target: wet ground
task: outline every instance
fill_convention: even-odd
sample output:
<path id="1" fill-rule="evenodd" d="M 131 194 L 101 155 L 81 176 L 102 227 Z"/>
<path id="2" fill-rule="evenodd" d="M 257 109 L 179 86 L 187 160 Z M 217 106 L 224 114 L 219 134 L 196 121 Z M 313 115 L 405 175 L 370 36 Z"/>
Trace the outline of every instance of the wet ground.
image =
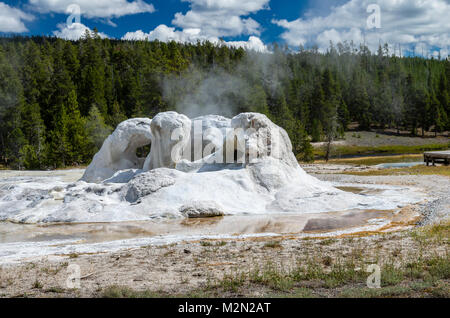
<path id="1" fill-rule="evenodd" d="M 351 211 L 298 215 L 229 216 L 216 218 L 154 221 L 112 223 L 72 224 L 38 225 L 27 225 L 4 222 L 0 223 L 0 244 L 19 242 L 43 242 L 69 240 L 76 241 L 80 244 L 87 244 L 138 238 L 165 236 L 169 235 L 183 237 L 201 235 L 207 236 L 226 235 L 236 235 L 236 236 L 271 233 L 284 235 L 317 232 L 323 233 L 349 229 L 353 227 L 363 227 L 367 225 L 380 224 L 393 217 L 395 211 L 356 210 Z"/>
<path id="2" fill-rule="evenodd" d="M 39 256 L 50 255 L 55 253 L 64 255 L 73 251 L 95 253 L 152 244 L 166 244 L 183 240 L 194 241 L 200 238 L 234 239 L 259 236 L 338 236 L 346 233 L 367 232 L 405 228 L 416 222 L 420 216 L 418 212 L 408 207 L 395 210 L 354 210 L 298 215 L 286 214 L 226 216 L 219 218 L 197 219 L 172 219 L 137 222 L 57 224 L 16 224 L 8 222 L 0 222 L 0 263 L 33 257 L 37 251 Z M 378 185 L 368 184 L 352 176 L 350 180 L 345 180 L 348 176 L 337 175 L 331 180 L 340 190 L 362 195 L 375 195 L 383 192 L 383 184 L 392 184 L 396 186 L 411 185 L 396 182 L 392 183 L 386 178 Z M 39 178 L 54 177 L 57 173 L 63 182 L 72 182 L 78 179 L 84 170 L 69 170 L 53 172 L 17 172 L 1 171 L 0 178 L 15 177 L 19 174 L 25 178 Z M 327 179 L 326 175 L 320 174 L 321 178 Z"/>

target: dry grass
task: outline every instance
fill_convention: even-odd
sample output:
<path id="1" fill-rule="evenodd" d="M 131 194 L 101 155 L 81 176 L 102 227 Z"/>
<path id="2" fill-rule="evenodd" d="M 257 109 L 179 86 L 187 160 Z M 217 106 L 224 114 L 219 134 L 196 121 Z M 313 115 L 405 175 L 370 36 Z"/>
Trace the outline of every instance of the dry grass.
<path id="1" fill-rule="evenodd" d="M 369 261 L 364 259 L 342 261 L 327 265 L 328 269 L 313 260 L 307 263 L 299 264 L 295 268 L 287 269 L 269 261 L 262 267 L 249 271 L 240 271 L 224 274 L 222 278 L 210 281 L 203 287 L 183 295 L 170 294 L 165 292 L 143 291 L 138 291 L 122 286 L 111 286 L 101 291 L 99 297 L 119 298 L 198 297 L 235 297 L 239 295 L 245 295 L 249 291 L 259 290 L 262 296 L 269 297 L 293 297 L 297 298 L 312 297 L 339 297 L 344 298 L 363 297 L 367 298 L 390 297 L 450 297 L 450 264 L 448 255 L 414 260 L 397 265 L 388 262 L 381 266 L 381 289 L 370 289 L 365 286 L 368 275 L 364 269 Z"/>
<path id="2" fill-rule="evenodd" d="M 345 145 L 341 145 L 333 146 L 332 151 L 331 158 L 339 158 L 347 156 L 360 156 L 383 155 L 417 154 L 421 154 L 426 151 L 437 151 L 446 150 L 450 148 L 450 143 L 441 144 L 410 145 L 393 145 L 371 146 Z M 314 149 L 314 154 L 317 160 L 318 159 L 324 158 L 325 152 L 322 147 Z"/>
<path id="3" fill-rule="evenodd" d="M 369 166 L 387 163 L 411 162 L 423 161 L 423 155 L 419 154 L 412 155 L 404 155 L 386 156 L 364 157 L 353 158 L 339 159 L 333 159 L 328 162 L 328 164 L 343 164 L 360 165 L 364 165 Z M 325 164 L 325 161 L 321 160 L 314 163 L 321 164 Z"/>
<path id="4" fill-rule="evenodd" d="M 368 171 L 352 172 L 344 172 L 343 174 L 362 176 L 379 176 L 400 175 L 437 175 L 450 177 L 450 166 L 434 166 L 436 167 L 428 166 L 430 167 L 424 166 L 415 166 L 415 167 L 388 169 Z"/>

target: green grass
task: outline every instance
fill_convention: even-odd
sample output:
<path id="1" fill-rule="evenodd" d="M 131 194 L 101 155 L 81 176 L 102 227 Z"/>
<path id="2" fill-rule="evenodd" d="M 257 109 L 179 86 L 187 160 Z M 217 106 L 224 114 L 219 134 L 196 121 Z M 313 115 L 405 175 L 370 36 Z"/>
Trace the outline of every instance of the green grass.
<path id="1" fill-rule="evenodd" d="M 50 287 L 50 288 L 45 290 L 46 293 L 56 293 L 60 294 L 65 293 L 65 290 L 59 287 Z"/>
<path id="2" fill-rule="evenodd" d="M 282 248 L 282 245 L 280 241 L 272 241 L 265 243 L 264 248 Z"/>
<path id="3" fill-rule="evenodd" d="M 257 291 L 257 294 L 263 297 L 293 297 L 297 298 L 312 297 L 417 297 L 450 297 L 450 260 L 449 255 L 443 256 L 431 256 L 427 258 L 420 257 L 394 265 L 394 263 L 387 263 L 381 266 L 381 289 L 369 289 L 366 285 L 366 281 L 369 274 L 365 270 L 369 261 L 357 260 L 341 262 L 337 260 L 326 270 L 316 259 L 299 265 L 295 268 L 289 270 L 271 262 L 260 268 L 247 271 L 237 271 L 225 274 L 221 279 L 215 279 L 203 286 L 186 294 L 172 294 L 160 291 L 137 291 L 126 287 L 114 285 L 101 291 L 99 296 L 109 298 L 142 298 L 185 297 L 189 298 L 204 297 L 230 297 L 253 296 L 252 292 Z"/>
<path id="4" fill-rule="evenodd" d="M 442 281 L 450 279 L 450 260 L 448 256 L 436 256 L 424 259 L 419 259 L 399 265 L 388 263 L 381 266 L 381 283 L 382 288 L 376 291 L 366 288 L 365 284 L 369 274 L 365 270 L 367 264 L 361 260 L 356 260 L 341 262 L 337 260 L 327 271 L 319 262 L 313 261 L 303 264 L 292 270 L 286 270 L 271 263 L 260 269 L 254 270 L 248 273 L 238 273 L 226 275 L 215 287 L 222 287 L 226 291 L 236 293 L 257 286 L 268 289 L 273 292 L 284 292 L 290 294 L 295 292 L 296 288 L 304 287 L 302 285 L 314 282 L 317 287 L 332 291 L 340 287 L 357 285 L 361 296 L 381 297 L 385 295 L 397 296 L 412 291 L 412 289 L 403 288 L 403 284 L 411 284 L 418 280 L 430 288 Z M 450 296 L 448 285 L 440 286 L 438 293 Z M 355 295 L 354 290 L 348 296 Z"/>
<path id="5" fill-rule="evenodd" d="M 403 155 L 385 156 L 365 157 L 355 158 L 337 159 L 333 159 L 328 161 L 329 164 L 344 164 L 359 165 L 372 166 L 387 163 L 411 162 L 423 161 L 423 154 L 418 154 L 416 155 Z M 323 161 L 318 161 L 315 163 L 326 163 Z"/>
<path id="6" fill-rule="evenodd" d="M 36 279 L 35 282 L 34 282 L 32 287 L 35 289 L 42 289 L 43 287 L 42 283 L 40 282 Z"/>
<path id="7" fill-rule="evenodd" d="M 406 297 L 410 296 L 413 292 L 412 288 L 400 286 L 395 286 L 393 287 L 389 287 L 377 289 L 361 288 L 350 288 L 346 289 L 340 293 L 339 298 L 379 298 Z"/>
<path id="8" fill-rule="evenodd" d="M 152 291 L 146 290 L 140 291 L 132 289 L 128 287 L 118 285 L 114 285 L 104 289 L 100 291 L 99 297 L 104 298 L 208 298 L 212 295 L 200 290 L 195 290 L 186 294 L 173 294 L 162 291 Z"/>
<path id="9" fill-rule="evenodd" d="M 436 242 L 442 244 L 448 243 L 450 239 L 450 221 L 444 221 L 437 224 L 416 228 L 409 233 L 411 237 L 418 242 L 423 243 L 431 243 Z"/>
<path id="10" fill-rule="evenodd" d="M 104 298 L 159 298 L 166 297 L 167 295 L 163 293 L 154 292 L 148 291 L 137 291 L 127 287 L 115 285 L 113 285 L 103 290 L 101 296 Z"/>
<path id="11" fill-rule="evenodd" d="M 325 239 L 318 242 L 319 245 L 326 246 L 331 245 L 337 242 L 337 240 L 332 238 L 328 239 Z"/>
<path id="12" fill-rule="evenodd" d="M 433 151 L 446 150 L 450 148 L 450 144 L 434 144 L 409 146 L 399 145 L 392 145 L 371 147 L 367 146 L 333 146 L 333 158 L 339 157 L 352 156 L 359 156 L 378 155 L 383 154 L 387 155 L 404 154 L 413 154 L 422 153 L 425 151 Z M 325 154 L 325 149 L 317 148 L 313 150 L 316 159 L 320 159 L 324 158 Z"/>
<path id="13" fill-rule="evenodd" d="M 431 166 L 427 167 L 428 166 L 413 166 L 415 167 L 386 169 L 369 171 L 342 172 L 344 174 L 362 176 L 377 176 L 400 175 L 435 175 L 446 176 L 450 177 L 450 166 L 434 166 L 436 167 Z"/>
<path id="14" fill-rule="evenodd" d="M 200 244 L 201 246 L 206 247 L 214 247 L 212 246 L 221 247 L 227 245 L 227 242 L 225 241 L 219 241 L 215 242 L 209 241 L 201 241 Z"/>

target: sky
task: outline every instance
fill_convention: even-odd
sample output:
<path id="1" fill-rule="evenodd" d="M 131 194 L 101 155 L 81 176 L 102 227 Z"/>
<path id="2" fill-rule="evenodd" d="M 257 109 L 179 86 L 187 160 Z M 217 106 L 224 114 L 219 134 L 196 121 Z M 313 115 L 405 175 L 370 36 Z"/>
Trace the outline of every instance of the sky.
<path id="1" fill-rule="evenodd" d="M 245 0 L 24 0 L 18 1 L 0 0 L 0 34 L 41 35 L 55 36 L 72 40 L 80 38 L 87 30 L 98 29 L 100 36 L 104 37 L 129 40 L 142 39 L 185 42 L 209 41 L 261 51 L 269 51 L 272 43 L 286 44 L 293 50 L 298 49 L 300 45 L 309 48 L 317 45 L 320 51 L 325 52 L 330 46 L 331 41 L 335 45 L 339 42 L 365 43 L 372 51 L 376 51 L 380 44 L 388 43 L 391 54 L 414 55 L 429 57 L 448 57 L 450 47 L 450 0 Z"/>

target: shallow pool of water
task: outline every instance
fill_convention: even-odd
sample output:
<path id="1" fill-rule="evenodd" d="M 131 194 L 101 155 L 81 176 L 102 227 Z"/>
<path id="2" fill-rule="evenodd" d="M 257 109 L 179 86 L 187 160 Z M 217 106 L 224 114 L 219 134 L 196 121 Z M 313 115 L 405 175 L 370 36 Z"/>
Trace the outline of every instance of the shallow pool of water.
<path id="1" fill-rule="evenodd" d="M 228 216 L 224 217 L 200 219 L 170 220 L 131 222 L 109 223 L 65 224 L 43 225 L 27 225 L 4 222 L 0 223 L 0 244 L 18 242 L 46 242 L 60 240 L 75 240 L 82 244 L 96 243 L 127 239 L 173 235 L 181 237 L 191 235 L 203 235 L 207 236 L 220 235 L 246 235 L 272 233 L 285 235 L 290 234 L 317 232 L 328 232 L 367 225 L 370 220 L 378 219 L 383 220 L 388 218 L 394 211 L 356 210 L 351 211 L 298 215 Z"/>
<path id="2" fill-rule="evenodd" d="M 392 163 L 388 163 L 380 164 L 375 167 L 377 167 L 385 169 L 392 168 L 405 168 L 417 166 L 421 165 L 425 165 L 423 161 L 420 162 L 410 162 Z"/>

